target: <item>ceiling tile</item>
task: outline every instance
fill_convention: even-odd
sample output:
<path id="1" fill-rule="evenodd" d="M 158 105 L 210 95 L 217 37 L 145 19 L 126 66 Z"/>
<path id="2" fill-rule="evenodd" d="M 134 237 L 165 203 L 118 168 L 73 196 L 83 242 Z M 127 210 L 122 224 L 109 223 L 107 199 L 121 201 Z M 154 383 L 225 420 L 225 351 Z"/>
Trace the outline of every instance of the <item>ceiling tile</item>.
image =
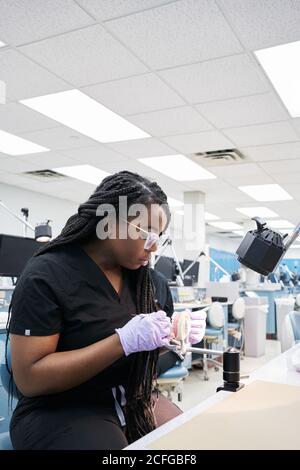
<path id="1" fill-rule="evenodd" d="M 278 144 L 248 147 L 243 148 L 240 150 L 253 160 L 260 162 L 265 161 L 269 161 L 287 159 L 295 159 L 300 157 L 300 142 L 290 142 L 286 143 L 282 143 Z"/>
<path id="2" fill-rule="evenodd" d="M 1 38 L 5 43 L 13 45 L 18 45 L 42 39 L 49 36 L 53 36 L 59 34 L 78 28 L 83 27 L 95 22 L 90 16 L 86 13 L 72 0 L 42 0 L 1 0 L 0 5 L 0 24 Z"/>
<path id="3" fill-rule="evenodd" d="M 300 204 L 296 199 L 287 201 L 268 202 L 268 207 L 272 210 L 274 210 L 281 218 L 290 220 L 291 222 L 296 223 L 294 224 L 299 223 Z"/>
<path id="4" fill-rule="evenodd" d="M 274 183 L 274 178 L 270 176 L 263 172 L 260 174 L 256 175 L 252 174 L 248 175 L 246 174 L 242 175 L 237 178 L 232 178 L 230 181 L 230 178 L 226 179 L 229 182 L 234 186 L 236 187 L 249 185 L 266 184 L 270 184 Z"/>
<path id="5" fill-rule="evenodd" d="M 110 109 L 123 116 L 178 106 L 185 104 L 182 98 L 179 97 L 177 93 L 172 90 L 158 77 L 152 73 L 142 75 L 100 84 L 84 88 L 83 91 Z"/>
<path id="6" fill-rule="evenodd" d="M 192 134 L 178 135 L 174 136 L 170 136 L 162 138 L 163 141 L 171 147 L 182 153 L 191 153 L 223 149 L 232 148 L 233 143 L 218 131 L 209 131 Z"/>
<path id="7" fill-rule="evenodd" d="M 300 187 L 299 183 L 289 183 L 285 184 L 281 184 L 281 185 L 290 195 L 298 200 L 300 200 Z M 297 217 L 299 220 L 299 216 L 297 213 Z"/>
<path id="8" fill-rule="evenodd" d="M 49 39 L 19 48 L 23 53 L 59 76 L 76 86 L 82 86 L 124 77 L 145 72 L 148 70 L 138 59 L 121 44 L 108 33 L 104 29 L 101 25 L 96 25 Z"/>
<path id="9" fill-rule="evenodd" d="M 10 173 L 4 172 L 6 173 L 0 173 L 0 182 L 6 184 L 14 186 L 29 189 L 27 190 L 34 190 L 32 189 L 31 189 L 30 180 L 29 181 L 27 177 L 21 176 L 17 174 Z M 0 169 L 1 167 L 1 162 L 0 164 Z M 22 201 L 19 202 L 22 204 Z"/>
<path id="10" fill-rule="evenodd" d="M 298 183 L 299 185 L 300 177 L 300 171 L 291 173 L 292 172 L 289 172 L 277 173 L 273 175 L 272 176 L 275 182 L 281 184 Z"/>
<path id="11" fill-rule="evenodd" d="M 224 134 L 228 136 L 237 146 L 246 146 L 268 144 L 292 141 L 298 140 L 298 136 L 292 127 L 288 122 L 277 122 L 273 123 L 251 126 L 242 127 L 223 130 Z"/>
<path id="12" fill-rule="evenodd" d="M 174 150 L 173 150 L 165 144 L 156 139 L 152 138 L 146 139 L 141 139 L 134 141 L 129 141 L 107 144 L 109 148 L 110 148 L 126 156 L 133 158 L 142 158 L 147 157 L 169 155 L 174 154 Z"/>
<path id="13" fill-rule="evenodd" d="M 207 167 L 208 171 L 213 172 L 216 176 L 232 182 L 240 177 L 246 176 L 265 176 L 265 174 L 258 164 L 252 163 L 245 163 L 241 164 L 221 165 L 219 166 Z"/>
<path id="14" fill-rule="evenodd" d="M 209 61 L 162 71 L 158 74 L 176 90 L 190 103 L 199 103 L 227 99 L 269 91 L 270 86 L 260 71 L 258 65 L 245 54 L 241 54 L 233 56 Z"/>
<path id="15" fill-rule="evenodd" d="M 34 164 L 35 168 L 40 170 L 45 169 L 50 169 L 60 167 L 76 165 L 77 161 L 71 158 L 64 155 L 49 151 L 41 154 L 23 155 L 20 160 L 29 164 Z"/>
<path id="16" fill-rule="evenodd" d="M 298 159 L 289 160 L 287 159 L 280 161 L 264 162 L 260 163 L 260 167 L 265 171 L 271 175 L 273 175 L 285 173 L 300 172 L 300 154 Z"/>
<path id="17" fill-rule="evenodd" d="M 17 51 L 9 49 L 0 50 L 0 63 L 1 79 L 6 83 L 7 95 L 7 102 L 19 100 L 57 92 L 64 91 L 71 87 L 63 81 L 30 60 Z"/>
<path id="18" fill-rule="evenodd" d="M 192 107 L 185 106 L 176 108 L 157 111 L 149 113 L 139 114 L 133 115 L 128 118 L 128 120 L 152 135 L 157 137 L 164 136 L 169 136 L 177 134 L 194 133 L 212 129 L 212 126 Z"/>
<path id="19" fill-rule="evenodd" d="M 22 138 L 23 137 L 34 142 L 38 144 L 43 145 L 51 150 L 59 150 L 92 146 L 95 145 L 95 141 L 67 127 L 59 126 L 59 127 L 48 129 L 31 132 L 22 134 Z"/>
<path id="20" fill-rule="evenodd" d="M 291 121 L 294 127 L 298 133 L 298 134 L 300 138 L 300 118 L 296 118 L 298 119 L 292 119 L 292 121 Z"/>
<path id="21" fill-rule="evenodd" d="M 28 132 L 36 130 L 44 129 L 58 126 L 57 122 L 50 119 L 39 113 L 34 111 L 29 108 L 18 103 L 10 103 L 5 105 L 0 106 L 0 129 L 12 133 L 16 134 Z"/>
<path id="22" fill-rule="evenodd" d="M 214 125 L 219 128 L 223 128 L 236 127 L 284 120 L 289 119 L 289 115 L 279 100 L 275 95 L 269 93 L 230 99 L 232 100 L 219 101 L 201 104 L 196 106 L 200 113 Z"/>
<path id="23" fill-rule="evenodd" d="M 213 203 L 213 202 L 222 204 L 225 202 L 238 202 L 239 204 L 245 202 L 249 202 L 250 197 L 246 195 L 243 195 L 241 191 L 227 183 L 218 179 L 215 182 L 214 190 L 208 191 L 206 194 L 206 201 L 209 203 Z M 201 186 L 199 189 L 201 190 Z"/>
<path id="24" fill-rule="evenodd" d="M 0 170 L 10 173 L 12 173 L 16 174 L 38 169 L 38 166 L 35 166 L 35 164 L 31 162 L 22 161 L 19 157 L 11 157 L 5 158 L 1 157 L 0 160 Z"/>
<path id="25" fill-rule="evenodd" d="M 170 2 L 170 0 L 132 0 L 128 1 L 120 0 L 77 0 L 77 3 L 81 6 L 94 17 L 101 21 L 104 21 L 138 12 L 159 6 Z"/>
<path id="26" fill-rule="evenodd" d="M 279 44 L 295 41 L 300 39 L 300 31 L 299 27 L 300 21 L 300 6 L 298 0 L 218 0 L 218 3 L 229 20 L 231 24 L 237 33 L 239 38 L 246 47 L 251 50 L 261 49 Z"/>
<path id="27" fill-rule="evenodd" d="M 237 53 L 242 51 L 241 47 L 239 42 L 221 13 L 215 3 L 208 0 L 183 0 L 179 2 L 172 2 L 167 5 L 110 21 L 106 23 L 107 27 L 145 62 L 154 69 L 160 69 Z"/>
<path id="28" fill-rule="evenodd" d="M 99 145 L 89 147 L 66 150 L 61 151 L 63 154 L 70 157 L 78 162 L 89 164 L 101 168 L 101 164 L 104 162 L 118 162 L 121 164 L 128 159 L 127 158 L 104 145 L 99 144 Z"/>
<path id="29" fill-rule="evenodd" d="M 135 172 L 158 183 L 166 193 L 171 192 L 176 192 L 186 190 L 188 189 L 188 186 L 182 183 L 167 177 L 136 160 L 128 159 L 127 161 L 122 163 L 122 169 L 117 162 L 107 162 L 103 163 L 102 168 L 106 171 L 112 173 L 117 172 L 123 170 L 127 170 Z"/>

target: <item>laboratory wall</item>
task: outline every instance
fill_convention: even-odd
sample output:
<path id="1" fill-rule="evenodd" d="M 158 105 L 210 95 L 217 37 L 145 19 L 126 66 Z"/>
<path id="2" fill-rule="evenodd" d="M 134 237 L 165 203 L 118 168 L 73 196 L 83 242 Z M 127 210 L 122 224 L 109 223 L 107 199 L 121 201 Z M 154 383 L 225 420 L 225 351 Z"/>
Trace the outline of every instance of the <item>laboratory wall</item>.
<path id="1" fill-rule="evenodd" d="M 0 184 L 0 200 L 14 212 L 18 214 L 22 215 L 20 211 L 23 206 L 29 209 L 29 216 L 28 220 L 33 227 L 38 223 L 50 218 L 52 228 L 53 236 L 59 234 L 65 223 L 68 218 L 77 211 L 78 204 L 67 200 L 48 196 L 32 191 L 27 190 L 4 184 Z M 16 219 L 4 209 L 0 205 L 0 233 L 22 236 L 23 232 L 23 224 Z M 31 237 L 34 233 L 29 231 L 27 236 Z"/>

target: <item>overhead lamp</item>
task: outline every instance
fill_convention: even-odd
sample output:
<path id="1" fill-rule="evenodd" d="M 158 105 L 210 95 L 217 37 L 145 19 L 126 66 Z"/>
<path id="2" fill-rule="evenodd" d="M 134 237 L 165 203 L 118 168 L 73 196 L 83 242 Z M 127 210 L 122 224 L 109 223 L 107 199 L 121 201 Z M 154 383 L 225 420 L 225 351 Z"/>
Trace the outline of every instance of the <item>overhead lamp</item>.
<path id="1" fill-rule="evenodd" d="M 36 241 L 41 242 L 49 242 L 52 237 L 52 229 L 49 224 L 50 220 L 37 224 L 34 228 L 28 221 L 29 209 L 25 207 L 21 209 L 22 216 L 21 216 L 13 211 L 0 200 L 0 206 L 4 208 L 5 210 L 17 219 L 23 224 L 23 236 L 26 237 L 27 235 L 27 228 L 34 232 L 34 237 Z"/>

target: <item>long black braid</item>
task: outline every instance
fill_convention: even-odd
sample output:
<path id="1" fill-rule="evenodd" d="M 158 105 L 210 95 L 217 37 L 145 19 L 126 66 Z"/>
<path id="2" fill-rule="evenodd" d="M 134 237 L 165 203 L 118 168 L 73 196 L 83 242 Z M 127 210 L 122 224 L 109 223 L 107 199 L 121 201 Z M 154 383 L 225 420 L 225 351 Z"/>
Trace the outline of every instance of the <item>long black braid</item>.
<path id="1" fill-rule="evenodd" d="M 105 178 L 86 202 L 80 205 L 77 213 L 71 216 L 68 220 L 60 235 L 40 249 L 35 256 L 39 255 L 61 246 L 87 240 L 95 235 L 96 226 L 101 218 L 96 216 L 96 210 L 100 204 L 112 204 L 118 214 L 119 196 L 126 196 L 128 209 L 134 203 L 164 205 L 168 220 L 170 216 L 167 204 L 167 196 L 157 184 L 135 173 L 127 171 L 122 171 Z M 151 394 L 158 356 L 157 351 L 135 353 L 128 382 L 130 386 L 126 392 L 127 401 L 126 408 L 126 432 L 129 443 L 146 434 L 155 428 Z M 153 288 L 149 266 L 137 269 L 137 313 L 148 313 L 156 310 Z"/>

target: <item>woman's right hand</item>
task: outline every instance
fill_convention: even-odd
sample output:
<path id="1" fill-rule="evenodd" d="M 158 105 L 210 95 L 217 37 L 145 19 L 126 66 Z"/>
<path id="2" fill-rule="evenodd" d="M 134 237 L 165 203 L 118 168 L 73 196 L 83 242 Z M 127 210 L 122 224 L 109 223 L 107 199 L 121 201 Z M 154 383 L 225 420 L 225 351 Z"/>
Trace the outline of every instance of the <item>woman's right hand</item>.
<path id="1" fill-rule="evenodd" d="M 137 315 L 133 318 L 123 327 L 115 330 L 119 337 L 123 349 L 126 356 L 134 352 L 149 351 L 169 345 L 169 339 L 171 331 L 171 321 L 164 311 L 160 310 L 149 314 L 143 314 Z"/>

